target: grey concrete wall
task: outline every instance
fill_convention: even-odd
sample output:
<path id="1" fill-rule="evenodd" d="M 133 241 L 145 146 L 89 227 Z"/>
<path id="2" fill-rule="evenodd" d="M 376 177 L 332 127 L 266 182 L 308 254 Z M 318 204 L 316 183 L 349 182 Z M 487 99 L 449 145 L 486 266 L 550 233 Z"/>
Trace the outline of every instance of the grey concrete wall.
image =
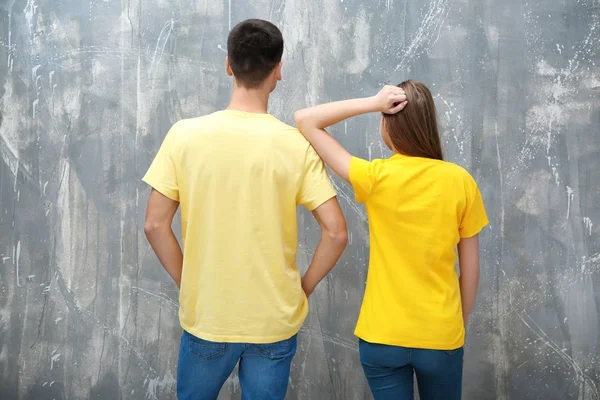
<path id="1" fill-rule="evenodd" d="M 396 83 L 408 77 L 425 81 L 436 98 L 447 158 L 468 168 L 479 182 L 492 223 L 482 235 L 482 282 L 477 307 L 470 325 L 465 360 L 465 399 L 599 399 L 600 215 L 600 7 L 596 0 L 424 0 L 221 0 L 1 0 L 0 5 L 0 399 L 174 399 L 178 342 L 177 291 L 160 266 L 141 232 L 148 189 L 140 180 L 170 125 L 181 118 L 207 113 L 226 106 L 231 84 L 224 72 L 224 50 L 229 27 L 250 16 L 270 19 L 282 28 L 286 41 L 284 80 L 273 96 L 270 111 L 291 124 L 294 110 L 317 102 L 375 93 L 384 82 Z M 338 266 L 311 300 L 312 311 L 302 331 L 290 387 L 289 399 L 370 399 L 360 366 L 353 330 L 363 292 L 369 253 L 365 210 L 353 202 L 351 188 L 335 178 L 350 230 L 350 244 Z M 352 120 L 331 131 L 353 152 L 368 159 L 387 155 L 378 133 L 378 115 Z M 299 265 L 305 268 L 319 236 L 316 225 L 302 210 Z M 239 383 L 232 377 L 224 389 L 222 399 L 239 398 Z"/>

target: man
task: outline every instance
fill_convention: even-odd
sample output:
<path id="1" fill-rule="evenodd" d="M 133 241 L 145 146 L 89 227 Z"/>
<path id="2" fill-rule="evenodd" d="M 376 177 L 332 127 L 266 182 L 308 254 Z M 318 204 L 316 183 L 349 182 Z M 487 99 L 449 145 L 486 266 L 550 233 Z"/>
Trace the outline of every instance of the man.
<path id="1" fill-rule="evenodd" d="M 171 128 L 144 180 L 153 187 L 147 210 L 145 231 L 151 245 L 165 269 L 180 288 L 180 321 L 184 330 L 179 353 L 177 393 L 180 400 L 215 400 L 223 384 L 239 362 L 239 377 L 244 399 L 255 400 L 284 399 L 288 384 L 291 362 L 296 350 L 296 336 L 308 312 L 307 298 L 336 263 L 347 243 L 347 229 L 335 192 L 321 160 L 300 132 L 266 113 L 269 96 L 281 78 L 283 40 L 280 30 L 266 20 L 246 20 L 229 32 L 226 73 L 234 79 L 233 94 L 228 109 L 198 118 L 180 121 Z M 321 239 L 306 274 L 301 278 L 295 263 L 297 248 L 296 208 L 300 204 L 312 211 L 321 228 Z M 172 220 L 180 204 L 181 211 L 183 254 L 171 228 Z"/>

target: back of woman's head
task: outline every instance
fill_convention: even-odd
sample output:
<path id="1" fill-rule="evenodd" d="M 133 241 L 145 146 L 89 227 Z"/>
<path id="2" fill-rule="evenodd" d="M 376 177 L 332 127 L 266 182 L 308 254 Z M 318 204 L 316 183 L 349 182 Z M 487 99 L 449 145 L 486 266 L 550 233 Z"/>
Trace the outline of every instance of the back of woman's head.
<path id="1" fill-rule="evenodd" d="M 425 85 L 416 81 L 408 80 L 397 85 L 405 91 L 408 103 L 402 111 L 392 115 L 384 114 L 383 118 L 384 128 L 387 132 L 391 146 L 397 152 L 404 155 L 443 160 L 443 156 L 438 129 L 435 104 L 430 91 Z"/>

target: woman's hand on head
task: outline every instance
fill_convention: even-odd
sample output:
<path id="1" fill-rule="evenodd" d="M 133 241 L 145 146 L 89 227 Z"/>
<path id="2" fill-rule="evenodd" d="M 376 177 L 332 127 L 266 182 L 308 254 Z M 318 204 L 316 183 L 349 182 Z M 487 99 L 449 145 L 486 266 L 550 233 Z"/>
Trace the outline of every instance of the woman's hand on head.
<path id="1" fill-rule="evenodd" d="M 407 98 L 403 89 L 397 86 L 387 85 L 379 91 L 380 92 L 373 98 L 377 111 L 387 114 L 395 114 L 404 109 L 407 103 Z"/>

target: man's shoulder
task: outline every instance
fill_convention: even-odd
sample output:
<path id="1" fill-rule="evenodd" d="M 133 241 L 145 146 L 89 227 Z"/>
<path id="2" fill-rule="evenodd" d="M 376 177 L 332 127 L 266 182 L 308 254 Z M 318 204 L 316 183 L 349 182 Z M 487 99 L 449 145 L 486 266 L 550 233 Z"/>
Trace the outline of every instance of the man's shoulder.
<path id="1" fill-rule="evenodd" d="M 272 115 L 270 120 L 275 128 L 280 129 L 286 132 L 287 133 L 291 133 L 302 136 L 298 129 L 295 127 L 288 124 L 276 117 Z"/>
<path id="2" fill-rule="evenodd" d="M 293 145 L 306 151 L 311 145 L 297 128 L 286 123 L 282 121 L 275 117 L 272 117 L 272 131 L 281 135 L 280 137 L 286 142 Z"/>
<path id="3" fill-rule="evenodd" d="M 198 135 L 211 130 L 218 126 L 218 117 L 217 113 L 213 113 L 202 116 L 182 119 L 174 123 L 169 131 L 168 136 L 171 143 L 180 146 L 185 146 L 191 140 L 198 138 Z"/>
<path id="4" fill-rule="evenodd" d="M 196 117 L 182 119 L 178 121 L 173 125 L 173 129 L 179 131 L 192 130 L 196 130 L 199 128 L 206 126 L 207 123 L 212 123 L 218 118 L 219 114 L 217 111 L 213 113 Z"/>

